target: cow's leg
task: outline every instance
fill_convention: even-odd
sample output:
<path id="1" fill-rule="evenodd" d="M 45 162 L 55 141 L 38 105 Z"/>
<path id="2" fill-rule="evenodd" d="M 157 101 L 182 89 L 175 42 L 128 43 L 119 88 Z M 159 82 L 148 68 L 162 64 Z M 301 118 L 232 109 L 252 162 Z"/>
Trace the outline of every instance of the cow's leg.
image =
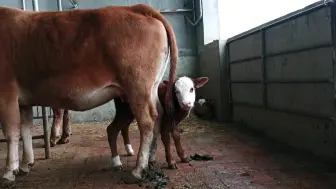
<path id="1" fill-rule="evenodd" d="M 63 129 L 61 139 L 56 143 L 59 144 L 65 144 L 69 142 L 69 138 L 71 133 L 70 128 L 70 117 L 69 110 L 65 109 L 64 111 L 63 118 L 63 127 L 62 127 Z"/>
<path id="2" fill-rule="evenodd" d="M 53 121 L 51 129 L 50 142 L 50 146 L 52 147 L 56 145 L 56 138 L 60 136 L 60 132 L 62 121 L 63 114 L 64 110 L 62 109 L 52 108 L 53 112 Z"/>
<path id="3" fill-rule="evenodd" d="M 2 96 L 0 100 L 0 117 L 2 124 L 3 133 L 7 143 L 7 156 L 6 161 L 5 172 L 3 176 L 3 187 L 9 184 L 13 184 L 15 180 L 15 174 L 17 174 L 19 170 L 19 155 L 18 151 L 20 132 L 20 114 L 19 110 L 18 99 L 10 96 L 12 93 L 9 92 L 9 88 L 6 88 L 7 92 L 2 93 Z M 9 98 L 5 98 L 8 93 Z"/>
<path id="4" fill-rule="evenodd" d="M 162 106 L 159 100 L 158 100 L 156 102 L 156 107 L 158 112 L 158 116 L 155 123 L 153 132 L 154 132 L 153 136 L 153 140 L 151 145 L 150 147 L 149 160 L 149 164 L 150 168 L 155 166 L 156 162 L 156 158 L 157 144 L 157 139 L 160 132 L 162 119 L 164 111 Z M 157 98 L 158 99 L 158 96 Z"/>
<path id="5" fill-rule="evenodd" d="M 128 103 L 122 103 L 120 99 L 118 98 L 117 98 L 114 100 L 116 109 L 116 114 L 114 119 L 110 125 L 107 128 L 108 139 L 111 151 L 112 157 L 112 165 L 116 170 L 122 169 L 122 165 L 117 149 L 117 138 L 120 130 L 124 128 L 128 128 L 128 127 L 134 119 L 134 117 Z"/>
<path id="6" fill-rule="evenodd" d="M 170 132 L 169 128 L 167 124 L 165 124 L 165 120 L 163 118 L 163 122 L 161 126 L 161 139 L 163 143 L 165 150 L 165 155 L 167 164 L 169 169 L 175 169 L 177 168 L 176 163 L 172 158 L 170 144 Z M 163 117 L 166 118 L 166 116 Z"/>
<path id="7" fill-rule="evenodd" d="M 144 87 L 142 86 L 133 86 L 139 89 L 136 91 L 140 92 L 135 96 L 133 96 L 129 99 L 131 108 L 137 120 L 140 133 L 140 143 L 139 150 L 137 158 L 136 166 L 133 170 L 132 173 L 137 179 L 141 179 L 142 173 L 148 166 L 149 155 L 153 140 L 154 131 L 155 131 L 154 127 L 158 127 L 157 118 L 161 116 L 163 112 L 158 112 L 156 106 L 158 104 L 160 104 L 157 94 L 157 90 L 158 84 L 152 88 L 152 94 L 138 94 L 142 91 L 147 91 L 138 87 Z M 139 103 L 139 99 L 142 101 Z"/>
<path id="8" fill-rule="evenodd" d="M 28 174 L 30 170 L 34 164 L 34 156 L 32 142 L 32 138 L 30 126 L 34 123 L 32 122 L 33 118 L 33 114 L 32 107 L 30 106 L 20 106 L 21 127 L 21 135 L 23 143 L 23 151 L 21 164 L 20 169 L 20 174 L 24 175 Z"/>
<path id="9" fill-rule="evenodd" d="M 180 134 L 177 127 L 175 127 L 172 134 L 173 140 L 174 140 L 175 146 L 177 153 L 181 160 L 181 162 L 185 163 L 189 163 L 190 162 L 190 158 L 186 155 L 181 143 Z"/>
<path id="10" fill-rule="evenodd" d="M 121 129 L 121 134 L 124 142 L 124 146 L 127 154 L 129 156 L 134 156 L 134 151 L 130 142 L 129 135 L 129 127 L 132 122 L 130 122 L 129 124 Z M 134 117 L 132 113 L 132 121 L 134 120 Z"/>

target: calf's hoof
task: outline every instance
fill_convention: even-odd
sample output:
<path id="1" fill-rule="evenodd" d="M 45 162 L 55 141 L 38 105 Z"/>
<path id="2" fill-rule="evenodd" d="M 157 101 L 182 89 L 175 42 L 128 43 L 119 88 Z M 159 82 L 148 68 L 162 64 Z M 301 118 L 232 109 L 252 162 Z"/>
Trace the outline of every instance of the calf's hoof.
<path id="1" fill-rule="evenodd" d="M 172 163 L 168 164 L 168 169 L 172 169 L 173 170 L 178 169 L 176 162 L 173 161 Z"/>
<path id="2" fill-rule="evenodd" d="M 181 162 L 184 163 L 188 163 L 192 160 L 188 157 L 183 157 L 185 158 L 181 158 Z"/>
<path id="3" fill-rule="evenodd" d="M 134 152 L 127 152 L 127 156 L 134 156 L 135 155 Z"/>
<path id="4" fill-rule="evenodd" d="M 50 147 L 54 147 L 56 144 L 56 142 L 54 141 L 50 141 Z"/>
<path id="5" fill-rule="evenodd" d="M 1 184 L 1 188 L 8 189 L 15 188 L 15 181 L 10 180 L 3 178 Z"/>
<path id="6" fill-rule="evenodd" d="M 58 140 L 57 144 L 64 144 L 69 143 L 69 138 L 60 138 L 62 139 Z"/>
<path id="7" fill-rule="evenodd" d="M 119 171 L 123 169 L 123 166 L 121 165 L 117 165 L 119 166 L 115 166 L 114 169 L 115 171 Z"/>

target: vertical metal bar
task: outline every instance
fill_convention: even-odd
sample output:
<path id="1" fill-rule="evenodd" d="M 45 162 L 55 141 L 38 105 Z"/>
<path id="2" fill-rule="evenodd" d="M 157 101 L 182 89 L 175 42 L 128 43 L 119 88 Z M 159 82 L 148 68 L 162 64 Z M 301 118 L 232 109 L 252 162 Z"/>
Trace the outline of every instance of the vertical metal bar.
<path id="1" fill-rule="evenodd" d="M 233 104 L 232 93 L 231 76 L 231 70 L 230 53 L 230 43 L 227 43 L 226 46 L 225 50 L 226 54 L 226 61 L 225 61 L 227 65 L 227 71 L 226 75 L 227 73 L 228 82 L 229 98 L 229 105 L 231 121 L 233 121 L 234 114 L 233 111 Z"/>
<path id="2" fill-rule="evenodd" d="M 48 120 L 46 112 L 46 108 L 44 105 L 42 108 L 42 114 L 43 120 L 42 118 L 43 124 L 44 136 L 45 152 L 45 158 L 48 159 L 49 159 L 51 155 L 50 150 L 49 131 L 48 133 Z"/>
<path id="3" fill-rule="evenodd" d="M 62 11 L 62 0 L 57 0 L 57 6 L 59 11 Z"/>
<path id="4" fill-rule="evenodd" d="M 42 108 L 42 119 L 44 134 L 45 153 L 45 158 L 48 159 L 49 159 L 51 155 L 50 152 L 50 145 L 48 129 L 48 120 L 46 112 L 46 108 L 44 105 Z M 39 11 L 38 2 L 38 0 L 33 0 L 33 10 L 35 11 Z"/>
<path id="5" fill-rule="evenodd" d="M 26 8 L 26 1 L 24 0 L 22 0 L 22 10 L 24 10 L 25 12 Z"/>
<path id="6" fill-rule="evenodd" d="M 38 0 L 32 0 L 33 6 L 33 10 L 35 11 L 39 11 Z"/>
<path id="7" fill-rule="evenodd" d="M 266 79 L 266 55 L 265 38 L 265 29 L 261 29 L 260 34 L 261 32 L 261 38 L 262 52 L 261 59 L 262 57 L 261 72 L 262 74 L 261 83 L 263 86 L 262 85 L 263 107 L 266 108 L 267 108 L 267 89 L 266 84 L 267 86 Z"/>
<path id="8" fill-rule="evenodd" d="M 334 108 L 334 117 L 336 113 L 336 74 L 335 76 L 336 72 L 336 10 L 335 6 L 330 6 L 331 16 L 331 33 L 333 48 L 332 55 L 333 71 L 332 69 L 333 81 L 333 88 Z"/>

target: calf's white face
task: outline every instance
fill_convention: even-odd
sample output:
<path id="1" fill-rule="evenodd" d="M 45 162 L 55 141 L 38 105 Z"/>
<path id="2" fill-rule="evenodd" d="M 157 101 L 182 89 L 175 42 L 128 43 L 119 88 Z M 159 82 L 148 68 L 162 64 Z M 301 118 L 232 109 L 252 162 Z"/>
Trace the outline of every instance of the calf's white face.
<path id="1" fill-rule="evenodd" d="M 195 89 L 198 88 L 202 87 L 206 82 L 207 84 L 208 78 L 206 77 L 201 77 L 194 79 L 192 79 L 188 77 L 180 77 L 175 83 L 175 93 L 179 104 L 181 108 L 185 110 L 189 110 L 192 108 L 193 108 L 195 101 L 196 98 Z"/>

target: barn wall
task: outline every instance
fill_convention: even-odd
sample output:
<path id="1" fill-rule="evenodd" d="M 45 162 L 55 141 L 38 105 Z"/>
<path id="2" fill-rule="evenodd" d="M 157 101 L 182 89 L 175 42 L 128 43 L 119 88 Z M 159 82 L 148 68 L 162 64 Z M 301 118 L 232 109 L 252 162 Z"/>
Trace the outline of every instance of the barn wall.
<path id="1" fill-rule="evenodd" d="M 233 120 L 264 132 L 281 141 L 300 149 L 306 150 L 332 161 L 336 159 L 335 95 L 335 60 L 333 59 L 335 43 L 335 9 L 327 6 L 320 6 L 307 10 L 322 3 L 318 3 L 303 10 L 297 11 L 300 15 L 288 15 L 281 21 L 274 25 L 269 25 L 277 21 L 270 22 L 254 30 L 229 39 L 227 47 L 229 56 L 228 62 L 230 74 Z"/>
<path id="2" fill-rule="evenodd" d="M 192 18 L 192 13 L 164 13 L 164 14 L 174 28 L 175 33 L 179 49 L 179 65 L 177 73 L 178 76 L 186 75 L 187 76 L 196 76 L 197 72 L 197 52 L 195 27 L 191 26 L 184 18 L 184 14 L 191 18 Z M 150 5 L 158 9 L 179 9 L 184 8 L 184 0 L 125 0 L 79 0 L 78 2 L 79 8 L 96 8 L 111 5 L 131 5 L 141 3 Z M 86 112 L 72 112 L 72 116 L 71 118 L 72 122 L 100 121 L 109 120 L 114 117 L 115 113 L 114 104 L 112 100 L 111 102 Z M 39 0 L 39 10 L 57 10 L 57 0 Z M 1 0 L 0 5 L 22 8 L 22 0 Z M 72 7 L 68 0 L 63 0 L 62 3 L 63 11 Z M 26 10 L 32 10 L 32 0 L 26 0 Z M 164 77 L 167 78 L 169 69 L 169 66 Z M 37 115 L 36 110 L 34 115 Z"/>

